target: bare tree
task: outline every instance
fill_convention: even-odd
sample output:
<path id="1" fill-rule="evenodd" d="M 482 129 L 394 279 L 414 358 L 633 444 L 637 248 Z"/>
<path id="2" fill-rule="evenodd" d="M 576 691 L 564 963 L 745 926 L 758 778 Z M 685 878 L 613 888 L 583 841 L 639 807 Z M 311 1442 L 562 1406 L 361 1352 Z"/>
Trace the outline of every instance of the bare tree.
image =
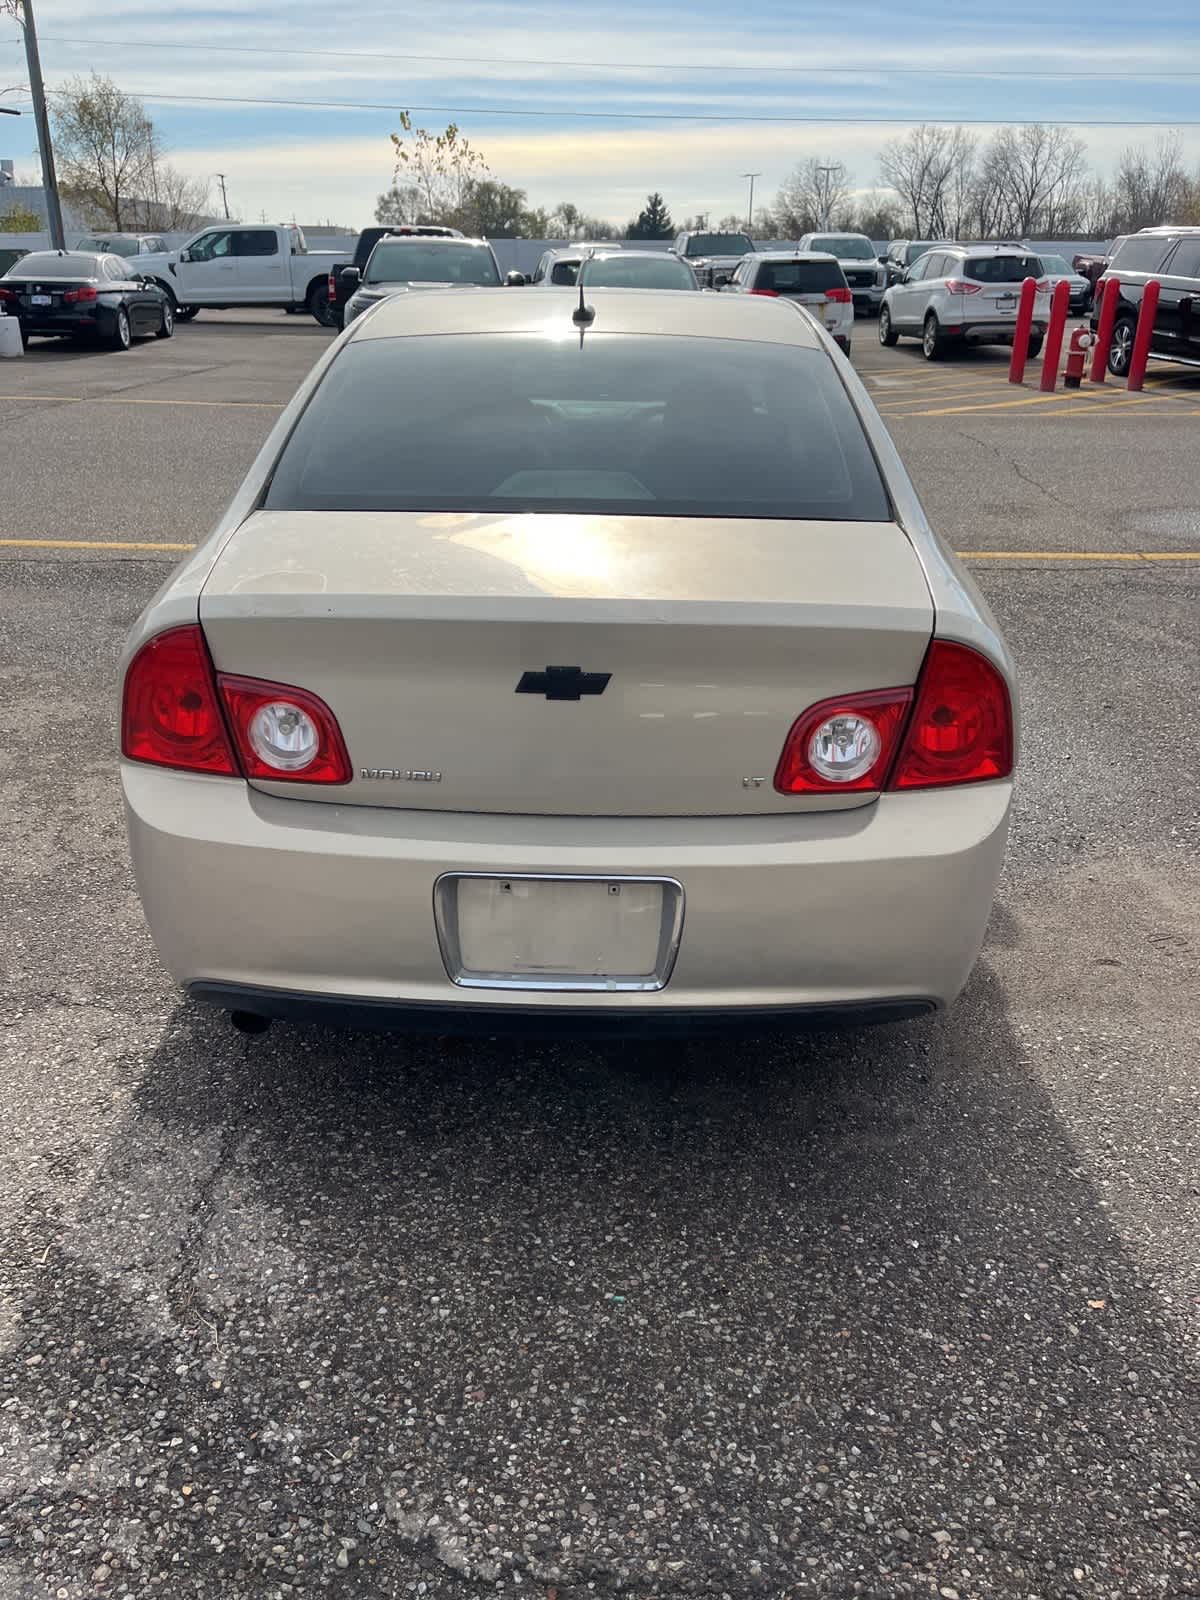
<path id="1" fill-rule="evenodd" d="M 472 185 L 491 175 L 482 155 L 469 142 L 453 122 L 439 135 L 414 126 L 409 112 L 405 111 L 400 114 L 401 133 L 390 134 L 394 152 L 396 185 L 401 193 L 412 187 L 419 193 L 419 221 L 437 224 L 443 214 L 459 210 L 466 204 Z"/>
<path id="2" fill-rule="evenodd" d="M 1182 161 L 1181 143 L 1177 133 L 1160 137 L 1153 147 L 1127 147 L 1119 158 L 1113 181 L 1113 203 L 1114 219 L 1118 232 L 1132 232 L 1142 227 L 1179 221 L 1189 198 L 1190 182 Z"/>
<path id="3" fill-rule="evenodd" d="M 851 193 L 851 176 L 844 163 L 827 161 L 818 155 L 799 163 L 779 190 L 775 211 L 776 226 L 784 237 L 795 237 L 829 226 L 837 213 L 839 226 Z"/>
<path id="4" fill-rule="evenodd" d="M 949 237 L 965 230 L 964 224 L 972 206 L 973 177 L 976 148 L 974 138 L 961 128 L 922 124 L 884 148 L 879 157 L 881 180 L 899 195 L 904 214 L 904 226 L 911 226 L 915 238 Z"/>
<path id="5" fill-rule="evenodd" d="M 90 226 L 124 229 L 136 223 L 138 203 L 153 194 L 155 168 L 162 154 L 161 143 L 141 101 L 119 90 L 113 81 L 94 74 L 89 78 L 72 78 L 54 97 L 53 117 L 61 190 L 84 214 Z"/>
<path id="6" fill-rule="evenodd" d="M 200 226 L 209 209 L 210 187 L 206 181 L 189 177 L 168 163 L 160 162 L 155 165 L 152 175 L 151 216 L 148 220 L 150 226 L 167 231 L 190 231 Z"/>
<path id="7" fill-rule="evenodd" d="M 1081 223 L 1088 174 L 1085 143 L 1066 128 L 1042 123 L 999 129 L 984 152 L 975 199 L 980 221 L 990 221 L 993 225 L 985 230 L 1023 239 L 1035 235 L 1053 237 L 1077 230 Z"/>

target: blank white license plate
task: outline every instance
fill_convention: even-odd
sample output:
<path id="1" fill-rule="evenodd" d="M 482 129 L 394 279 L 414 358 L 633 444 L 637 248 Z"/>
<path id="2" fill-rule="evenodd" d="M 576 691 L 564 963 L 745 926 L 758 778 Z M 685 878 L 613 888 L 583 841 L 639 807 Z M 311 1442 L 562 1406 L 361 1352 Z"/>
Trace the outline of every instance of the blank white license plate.
<path id="1" fill-rule="evenodd" d="M 44 307 L 52 306 L 52 297 L 48 295 L 39 295 L 35 294 L 30 296 L 30 301 L 33 306 Z"/>
<path id="2" fill-rule="evenodd" d="M 615 879 L 449 875 L 439 881 L 437 895 L 438 932 L 449 976 L 463 986 L 579 990 L 658 989 L 668 980 L 681 925 L 682 889 L 671 880 Z"/>

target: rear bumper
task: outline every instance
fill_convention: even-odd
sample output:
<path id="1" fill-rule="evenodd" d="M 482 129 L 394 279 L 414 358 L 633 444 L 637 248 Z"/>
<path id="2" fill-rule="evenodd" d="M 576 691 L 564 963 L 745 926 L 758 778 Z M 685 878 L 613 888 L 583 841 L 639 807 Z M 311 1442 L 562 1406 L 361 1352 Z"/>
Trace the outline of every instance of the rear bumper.
<path id="1" fill-rule="evenodd" d="M 23 309 L 17 314 L 20 324 L 26 336 L 82 336 L 111 331 L 114 318 L 102 310 L 85 313 L 67 311 L 42 314 Z"/>
<path id="2" fill-rule="evenodd" d="M 274 798 L 237 781 L 172 773 L 125 762 L 122 775 L 133 864 L 146 915 L 163 960 L 177 981 L 216 1003 L 266 1009 L 237 995 L 271 990 L 279 1007 L 337 1008 L 447 1013 L 577 1014 L 580 1025 L 623 1016 L 690 1028 L 701 1014 L 820 1010 L 854 1014 L 882 1003 L 920 1010 L 950 1002 L 965 981 L 981 944 L 1004 847 L 1012 785 L 998 783 L 918 795 L 890 795 L 857 810 L 748 818 L 618 819 L 491 816 L 344 806 Z M 678 957 L 667 987 L 651 993 L 563 993 L 459 988 L 447 978 L 432 912 L 434 883 L 445 872 L 671 876 L 683 886 L 686 906 Z"/>
<path id="3" fill-rule="evenodd" d="M 964 321 L 957 324 L 947 324 L 946 331 L 974 342 L 1012 344 L 1015 332 L 1015 319 L 988 319 L 977 321 Z M 1031 336 L 1042 337 L 1045 331 L 1045 320 L 1035 318 L 1031 326 Z"/>

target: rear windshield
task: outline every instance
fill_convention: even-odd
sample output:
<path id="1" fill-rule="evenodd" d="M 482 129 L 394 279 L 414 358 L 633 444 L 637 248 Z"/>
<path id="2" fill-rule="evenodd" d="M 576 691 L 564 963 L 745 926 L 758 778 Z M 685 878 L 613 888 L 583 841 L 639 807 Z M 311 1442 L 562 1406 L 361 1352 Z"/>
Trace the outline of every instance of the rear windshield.
<path id="1" fill-rule="evenodd" d="M 527 512 L 887 521 L 891 511 L 876 463 L 832 363 L 817 350 L 756 342 L 589 332 L 584 339 L 497 334 L 352 340 L 335 360 L 285 446 L 265 499 L 267 509 Z"/>
<path id="2" fill-rule="evenodd" d="M 964 276 L 969 279 L 986 283 L 1019 283 L 1028 277 L 1039 278 L 1043 272 L 1040 258 L 1027 255 L 998 255 L 994 256 L 966 259 L 963 270 Z"/>
<path id="3" fill-rule="evenodd" d="M 876 260 L 876 252 L 870 241 L 864 237 L 852 236 L 814 236 L 809 243 L 813 250 L 831 254 L 842 260 L 848 259 L 861 260 Z"/>
<path id="4" fill-rule="evenodd" d="M 91 254 L 72 254 L 60 255 L 49 252 L 33 252 L 24 257 L 20 264 L 22 277 L 31 276 L 45 279 L 54 278 L 94 278 L 97 274 L 97 258 Z"/>
<path id="5" fill-rule="evenodd" d="M 790 261 L 786 262 L 765 262 L 759 265 L 754 284 L 756 288 L 773 290 L 779 294 L 798 293 L 812 293 L 846 285 L 844 274 L 836 261 L 816 262 Z"/>
<path id="6" fill-rule="evenodd" d="M 1044 272 L 1068 275 L 1072 275 L 1073 270 L 1068 264 L 1064 257 L 1056 255 L 1044 255 L 1039 258 Z"/>
<path id="7" fill-rule="evenodd" d="M 365 281 L 369 283 L 438 282 L 496 286 L 501 280 L 490 252 L 485 246 L 465 244 L 382 240 L 373 251 L 367 266 Z"/>
<path id="8" fill-rule="evenodd" d="M 97 249 L 102 250 L 106 253 L 118 255 L 124 258 L 135 257 L 140 251 L 140 245 L 137 239 L 112 239 L 104 243 L 97 245 Z"/>
<path id="9" fill-rule="evenodd" d="M 732 256 L 752 253 L 755 248 L 752 240 L 744 233 L 703 233 L 690 236 L 683 253 L 688 257 L 715 255 Z"/>
<path id="10" fill-rule="evenodd" d="M 697 284 L 691 270 L 679 259 L 665 255 L 659 257 L 642 257 L 624 258 L 617 256 L 587 260 L 579 273 L 579 281 L 587 286 L 632 287 L 667 289 L 695 289 Z"/>

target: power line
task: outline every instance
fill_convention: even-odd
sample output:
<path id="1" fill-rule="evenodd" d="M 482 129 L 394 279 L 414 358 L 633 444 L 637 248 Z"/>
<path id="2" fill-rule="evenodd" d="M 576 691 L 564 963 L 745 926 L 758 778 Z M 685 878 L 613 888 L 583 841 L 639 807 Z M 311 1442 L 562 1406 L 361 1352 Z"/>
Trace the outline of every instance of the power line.
<path id="1" fill-rule="evenodd" d="M 191 50 L 264 56 L 264 49 L 274 56 L 470 65 L 549 67 L 558 69 L 712 73 L 717 74 L 791 75 L 803 77 L 836 75 L 942 77 L 1108 81 L 1158 81 L 1199 79 L 1200 70 L 1084 72 L 1069 69 L 1053 70 L 937 68 L 865 65 L 858 63 L 837 66 L 773 65 L 752 66 L 712 63 L 578 61 L 550 58 L 512 58 L 311 50 L 278 47 L 273 43 L 264 47 L 144 40 L 112 40 L 43 35 L 45 40 L 83 46 L 128 49 Z"/>
<path id="2" fill-rule="evenodd" d="M 123 89 L 125 93 L 153 103 L 231 104 L 264 107 L 401 112 L 405 110 L 418 114 L 481 115 L 526 118 L 618 121 L 632 123 L 648 121 L 796 125 L 921 125 L 930 121 L 928 115 L 775 115 L 725 113 L 625 111 L 591 111 L 479 105 L 420 105 L 394 103 L 174 94 L 141 89 Z M 1064 127 L 1200 128 L 1200 118 L 1160 118 L 1156 119 L 963 117 L 948 116 L 938 119 L 940 123 L 962 126 L 1039 126 L 1050 122 Z M 49 94 L 68 94 L 66 89 L 51 89 Z"/>

